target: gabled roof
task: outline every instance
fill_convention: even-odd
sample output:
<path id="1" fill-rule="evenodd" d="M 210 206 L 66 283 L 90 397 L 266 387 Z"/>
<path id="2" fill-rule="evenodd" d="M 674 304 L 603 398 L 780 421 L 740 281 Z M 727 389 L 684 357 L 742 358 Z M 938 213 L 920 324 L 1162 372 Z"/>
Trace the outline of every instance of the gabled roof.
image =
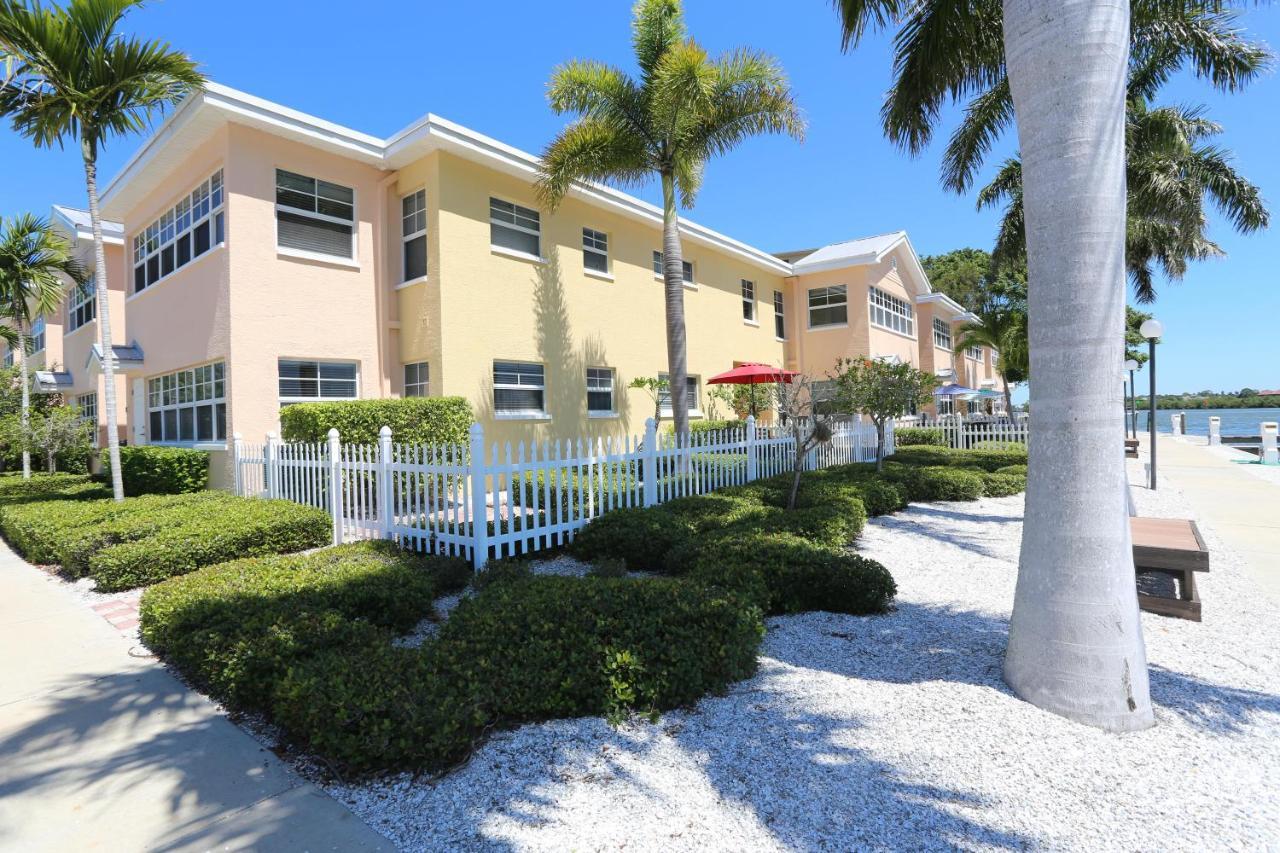
<path id="1" fill-rule="evenodd" d="M 123 370 L 142 367 L 144 362 L 144 353 L 136 341 L 128 345 L 113 344 L 112 349 L 114 357 L 112 366 L 116 370 Z M 102 348 L 100 343 L 96 342 L 92 345 L 86 361 L 86 368 L 93 376 L 102 368 Z"/>
<path id="2" fill-rule="evenodd" d="M 34 372 L 34 381 L 33 390 L 37 393 L 53 393 L 69 387 L 74 383 L 71 373 L 64 371 L 40 370 Z"/>
<path id="3" fill-rule="evenodd" d="M 822 247 L 792 262 L 793 272 L 797 275 L 880 263 L 893 252 L 901 249 L 907 260 L 906 268 L 908 275 L 914 278 L 923 293 L 932 293 L 932 287 L 905 230 L 851 240 Z M 798 253 L 781 253 L 782 257 L 793 256 Z"/>
<path id="4" fill-rule="evenodd" d="M 91 218 L 89 211 L 56 204 L 52 206 L 51 219 L 60 226 L 77 241 L 82 240 L 93 241 Z M 102 219 L 101 223 L 104 243 L 123 244 L 124 229 L 121 223 Z"/>

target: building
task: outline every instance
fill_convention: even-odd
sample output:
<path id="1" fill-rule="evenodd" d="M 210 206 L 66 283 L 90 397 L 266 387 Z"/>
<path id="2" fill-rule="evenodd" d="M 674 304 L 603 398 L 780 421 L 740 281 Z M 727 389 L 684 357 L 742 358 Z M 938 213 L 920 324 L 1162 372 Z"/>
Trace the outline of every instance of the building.
<path id="1" fill-rule="evenodd" d="M 213 83 L 174 111 L 102 192 L 102 213 L 110 219 L 107 260 L 122 436 L 131 443 L 181 444 L 211 450 L 215 483 L 229 477 L 228 439 L 237 432 L 255 440 L 279 427 L 279 408 L 301 401 L 456 394 L 469 399 L 492 440 L 638 433 L 655 405 L 646 392 L 626 387 L 634 377 L 662 374 L 666 364 L 659 208 L 601 184 L 577 186 L 554 213 L 539 209 L 534 188 L 537 158 L 430 113 L 387 139 L 367 135 Z M 689 381 L 694 418 L 703 416 L 704 379 L 746 361 L 783 364 L 821 378 L 846 354 L 901 359 L 953 380 L 994 387 L 990 353 L 954 360 L 941 333 L 969 318 L 964 308 L 932 290 L 904 231 L 776 256 L 684 219 Z M 73 297 L 63 317 L 46 321 L 48 385 L 75 399 L 101 399 L 101 356 L 92 309 Z M 54 215 L 80 247 L 90 242 L 84 213 L 58 207 Z M 100 431 L 109 428 L 99 404 Z"/>

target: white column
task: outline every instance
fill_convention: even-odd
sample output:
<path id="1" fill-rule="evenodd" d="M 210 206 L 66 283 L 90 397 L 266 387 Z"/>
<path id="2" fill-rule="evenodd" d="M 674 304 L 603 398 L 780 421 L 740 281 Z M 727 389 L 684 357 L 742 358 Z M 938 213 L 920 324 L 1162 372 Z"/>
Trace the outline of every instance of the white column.
<path id="1" fill-rule="evenodd" d="M 484 462 L 484 434 L 482 425 L 476 422 L 470 429 L 470 457 L 469 474 L 471 494 L 471 524 L 473 552 L 473 569 L 482 570 L 488 560 L 488 526 L 486 492 L 486 472 Z"/>
<path id="2" fill-rule="evenodd" d="M 746 435 L 745 439 L 747 460 L 746 469 L 746 478 L 748 482 L 756 480 L 758 475 L 757 470 L 756 447 L 756 420 L 754 415 L 748 415 L 746 422 Z"/>
<path id="3" fill-rule="evenodd" d="M 280 489 L 278 481 L 278 468 L 277 463 L 279 452 L 279 438 L 275 432 L 267 432 L 264 447 L 264 475 L 266 496 L 273 499 L 280 497 Z"/>
<path id="4" fill-rule="evenodd" d="M 1220 426 L 1221 420 L 1219 416 L 1211 416 L 1209 419 L 1209 445 L 1221 445 Z"/>
<path id="5" fill-rule="evenodd" d="M 643 445 L 642 470 L 643 484 L 642 494 L 644 507 L 653 506 L 658 503 L 657 481 L 658 477 L 658 466 L 657 462 L 658 444 L 657 426 L 654 418 L 647 418 L 645 424 L 645 433 Z"/>
<path id="6" fill-rule="evenodd" d="M 233 449 L 233 471 L 234 493 L 239 496 L 245 497 L 242 478 L 241 464 L 243 445 L 243 438 L 241 433 L 235 432 L 233 435 L 232 445 Z"/>
<path id="7" fill-rule="evenodd" d="M 379 457 L 378 490 L 380 529 L 382 539 L 392 539 L 395 524 L 394 515 L 394 494 L 391 469 L 392 451 L 392 429 L 384 424 L 379 433 Z"/>
<path id="8" fill-rule="evenodd" d="M 1261 443 L 1261 456 L 1264 464 L 1280 464 L 1280 455 L 1277 450 L 1277 433 L 1280 428 L 1280 424 L 1274 422 L 1264 422 L 1260 425 Z"/>
<path id="9" fill-rule="evenodd" d="M 341 458 L 341 447 L 339 430 L 332 428 L 328 431 L 329 497 L 329 507 L 333 524 L 333 544 L 338 545 L 342 544 L 344 536 Z"/>

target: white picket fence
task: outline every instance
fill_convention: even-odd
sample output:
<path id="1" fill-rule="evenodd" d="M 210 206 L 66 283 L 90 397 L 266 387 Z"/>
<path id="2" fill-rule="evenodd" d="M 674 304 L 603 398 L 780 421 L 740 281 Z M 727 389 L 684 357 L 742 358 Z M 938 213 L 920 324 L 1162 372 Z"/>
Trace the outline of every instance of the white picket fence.
<path id="1" fill-rule="evenodd" d="M 973 449 L 983 447 L 996 448 L 1013 443 L 1027 444 L 1029 436 L 1029 420 L 1025 417 L 1017 417 L 1012 421 L 1003 419 L 991 421 L 967 421 L 959 418 L 943 417 L 937 423 L 929 425 L 944 432 L 948 446 L 958 449 Z"/>
<path id="2" fill-rule="evenodd" d="M 332 517 L 334 543 L 367 538 L 391 539 L 417 550 L 464 556 L 480 569 L 488 559 L 523 554 L 565 544 L 590 520 L 617 507 L 648 506 L 791 471 L 796 443 L 784 428 L 759 426 L 749 417 L 743 427 L 676 438 L 659 434 L 651 418 L 642 438 L 603 438 L 486 445 L 482 426 L 472 426 L 469 444 L 429 445 L 396 444 L 388 426 L 382 429 L 378 445 L 343 444 L 335 429 L 324 443 L 285 443 L 270 433 L 263 444 L 246 443 L 238 433 L 233 440 L 236 493 L 244 496 L 280 498 L 324 509 Z M 872 424 L 852 423 L 835 428 L 832 438 L 806 455 L 805 468 L 814 470 L 834 465 L 876 460 L 877 435 Z M 886 455 L 893 452 L 893 422 L 886 425 Z"/>

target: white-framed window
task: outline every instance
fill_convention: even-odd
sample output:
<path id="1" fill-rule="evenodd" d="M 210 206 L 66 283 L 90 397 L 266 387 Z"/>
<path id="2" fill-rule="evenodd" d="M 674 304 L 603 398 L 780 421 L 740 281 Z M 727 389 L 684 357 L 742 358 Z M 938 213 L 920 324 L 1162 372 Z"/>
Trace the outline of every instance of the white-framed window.
<path id="1" fill-rule="evenodd" d="M 588 414 L 611 414 L 615 413 L 614 402 L 614 372 L 612 368 L 602 367 L 588 367 L 586 371 L 587 406 Z"/>
<path id="2" fill-rule="evenodd" d="M 518 252 L 534 257 L 540 257 L 540 213 L 536 210 L 491 197 L 490 204 L 491 244 L 496 247 Z"/>
<path id="3" fill-rule="evenodd" d="M 422 189 L 403 197 L 401 201 L 402 211 L 402 281 L 409 281 L 425 277 L 427 273 L 427 222 L 425 189 Z"/>
<path id="4" fill-rule="evenodd" d="M 133 238 L 134 292 L 139 293 L 225 241 L 223 170 L 219 169 Z"/>
<path id="5" fill-rule="evenodd" d="M 279 359 L 278 366 L 279 399 L 282 404 L 320 400 L 349 400 L 358 399 L 358 366 L 356 362 Z"/>
<path id="6" fill-rule="evenodd" d="M 965 353 L 968 358 L 979 361 L 982 361 L 982 349 L 979 345 L 978 347 L 969 347 L 965 349 Z"/>
<path id="7" fill-rule="evenodd" d="M 654 275 L 660 278 L 664 277 L 665 273 L 664 269 L 663 252 L 655 250 L 653 253 L 653 269 Z M 694 266 L 692 261 L 688 260 L 682 260 L 682 279 L 685 284 L 694 284 Z"/>
<path id="8" fill-rule="evenodd" d="M 999 352 L 993 348 L 989 350 L 990 365 L 995 369 L 998 365 Z"/>
<path id="9" fill-rule="evenodd" d="M 887 329 L 911 336 L 914 336 L 914 316 L 913 307 L 907 302 L 872 286 L 869 290 L 870 319 L 872 324 Z"/>
<path id="10" fill-rule="evenodd" d="M 82 285 L 73 284 L 69 292 L 67 300 L 68 306 L 67 331 L 72 332 L 96 319 L 96 281 L 92 277 Z"/>
<path id="11" fill-rule="evenodd" d="M 783 292 L 776 290 L 773 293 L 773 305 L 774 315 L 775 337 L 779 340 L 785 340 L 785 305 Z"/>
<path id="12" fill-rule="evenodd" d="M 808 295 L 809 327 L 813 328 L 846 325 L 848 320 L 847 285 L 837 285 L 810 289 Z"/>
<path id="13" fill-rule="evenodd" d="M 950 325 L 942 319 L 934 318 L 932 322 L 933 332 L 933 339 L 935 347 L 950 351 L 952 347 L 952 338 Z"/>
<path id="14" fill-rule="evenodd" d="M 697 376 L 687 375 L 686 382 L 687 409 L 691 413 L 696 413 L 700 411 L 699 380 Z M 669 388 L 659 392 L 659 405 L 661 413 L 665 416 L 671 416 L 672 412 L 671 394 Z M 664 380 L 669 387 L 670 381 L 670 374 L 660 373 L 659 379 Z"/>
<path id="15" fill-rule="evenodd" d="M 601 273 L 608 274 L 609 270 L 608 243 L 607 234 L 584 226 L 582 230 L 583 252 L 583 261 L 585 269 Z"/>
<path id="16" fill-rule="evenodd" d="M 32 350 L 33 353 L 38 353 L 44 350 L 46 346 L 46 320 L 42 315 L 33 320 L 30 337 Z"/>
<path id="17" fill-rule="evenodd" d="M 13 348 L 6 346 L 3 361 L 4 367 L 11 368 L 15 365 L 15 357 Z"/>
<path id="18" fill-rule="evenodd" d="M 545 379 L 544 366 L 540 364 L 508 361 L 494 361 L 493 366 L 494 412 L 500 415 L 545 415 Z"/>
<path id="19" fill-rule="evenodd" d="M 221 442 L 226 440 L 225 371 L 222 361 L 149 378 L 147 382 L 148 398 L 149 430 L 148 440 L 153 444 L 189 444 L 201 442 Z"/>
<path id="20" fill-rule="evenodd" d="M 281 169 L 276 169 L 276 212 L 278 248 L 349 260 L 355 259 L 355 228 L 354 221 L 355 191 L 348 187 Z"/>
<path id="21" fill-rule="evenodd" d="M 756 306 L 755 285 L 753 281 L 742 279 L 740 283 L 742 302 L 743 320 L 749 322 L 756 323 Z"/>
<path id="22" fill-rule="evenodd" d="M 95 391 L 85 394 L 76 396 L 74 402 L 79 413 L 79 421 L 90 426 L 92 430 L 91 435 L 91 442 L 94 447 L 98 447 L 97 410 L 97 395 Z"/>
<path id="23" fill-rule="evenodd" d="M 936 401 L 937 412 L 939 416 L 944 415 L 949 415 L 954 413 L 954 406 L 952 398 L 948 396 L 938 397 Z"/>
<path id="24" fill-rule="evenodd" d="M 429 397 L 429 366 L 427 362 L 404 364 L 404 397 Z"/>

